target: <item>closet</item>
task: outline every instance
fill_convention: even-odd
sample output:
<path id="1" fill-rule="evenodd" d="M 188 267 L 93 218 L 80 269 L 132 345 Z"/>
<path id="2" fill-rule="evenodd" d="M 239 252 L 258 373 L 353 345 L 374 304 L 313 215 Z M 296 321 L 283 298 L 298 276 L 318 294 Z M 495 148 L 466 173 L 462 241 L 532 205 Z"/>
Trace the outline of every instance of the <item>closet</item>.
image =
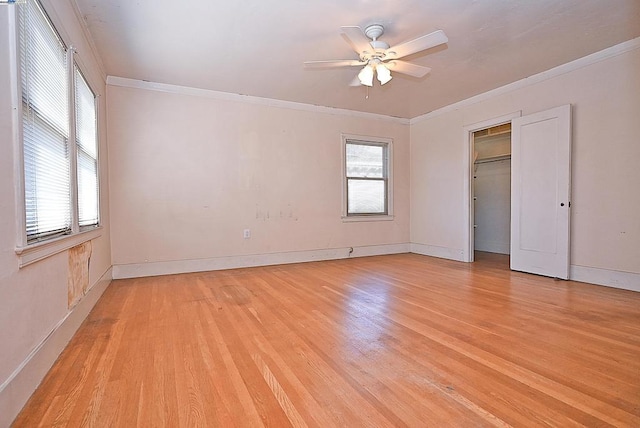
<path id="1" fill-rule="evenodd" d="M 479 131 L 473 132 L 474 166 L 473 194 L 474 206 L 474 250 L 504 254 L 510 254 L 511 159 L 511 123 L 501 125 Z"/>

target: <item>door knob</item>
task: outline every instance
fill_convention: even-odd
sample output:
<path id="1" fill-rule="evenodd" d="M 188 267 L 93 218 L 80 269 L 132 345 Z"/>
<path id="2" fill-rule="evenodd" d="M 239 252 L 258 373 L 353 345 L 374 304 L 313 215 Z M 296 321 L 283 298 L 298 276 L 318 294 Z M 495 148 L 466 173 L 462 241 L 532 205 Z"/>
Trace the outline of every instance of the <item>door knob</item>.
<path id="1" fill-rule="evenodd" d="M 562 207 L 566 204 L 563 203 L 561 203 L 560 206 Z"/>

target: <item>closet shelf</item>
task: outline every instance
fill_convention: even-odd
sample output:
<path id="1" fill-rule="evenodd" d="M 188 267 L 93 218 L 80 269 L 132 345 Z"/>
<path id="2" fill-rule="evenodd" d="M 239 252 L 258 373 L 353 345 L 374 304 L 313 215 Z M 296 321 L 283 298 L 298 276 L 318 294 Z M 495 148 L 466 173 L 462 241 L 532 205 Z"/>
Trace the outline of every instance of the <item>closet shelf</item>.
<path id="1" fill-rule="evenodd" d="M 475 164 L 479 164 L 491 162 L 495 162 L 504 160 L 508 160 L 512 157 L 511 156 L 510 154 L 504 154 L 506 155 L 501 155 L 488 157 L 475 160 Z"/>

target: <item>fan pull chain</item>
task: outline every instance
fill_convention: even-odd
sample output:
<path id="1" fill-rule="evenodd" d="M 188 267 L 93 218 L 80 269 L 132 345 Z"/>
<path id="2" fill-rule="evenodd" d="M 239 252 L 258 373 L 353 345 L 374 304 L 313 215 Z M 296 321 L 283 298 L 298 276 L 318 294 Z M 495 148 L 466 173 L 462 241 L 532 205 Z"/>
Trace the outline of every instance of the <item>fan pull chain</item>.
<path id="1" fill-rule="evenodd" d="M 369 86 L 365 86 L 366 88 L 366 94 L 365 99 L 369 99 Z"/>

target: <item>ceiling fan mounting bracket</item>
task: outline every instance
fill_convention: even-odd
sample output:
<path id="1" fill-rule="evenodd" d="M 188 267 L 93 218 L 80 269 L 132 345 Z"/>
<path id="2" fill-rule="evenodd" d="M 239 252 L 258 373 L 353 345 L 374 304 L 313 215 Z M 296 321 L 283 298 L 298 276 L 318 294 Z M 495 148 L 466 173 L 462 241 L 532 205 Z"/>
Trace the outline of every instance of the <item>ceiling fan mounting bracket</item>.
<path id="1" fill-rule="evenodd" d="M 378 38 L 384 33 L 384 27 L 380 24 L 374 24 L 367 26 L 364 31 L 364 34 L 369 38 L 375 41 Z"/>

